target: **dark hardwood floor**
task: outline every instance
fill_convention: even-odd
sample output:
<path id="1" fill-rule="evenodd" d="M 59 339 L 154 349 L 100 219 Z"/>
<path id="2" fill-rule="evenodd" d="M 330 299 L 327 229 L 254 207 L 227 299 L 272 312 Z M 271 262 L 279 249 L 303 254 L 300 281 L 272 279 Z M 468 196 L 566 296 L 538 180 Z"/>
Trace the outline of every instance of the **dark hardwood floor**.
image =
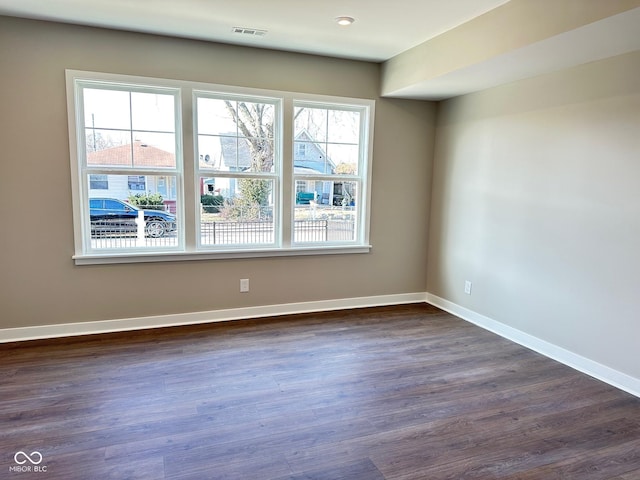
<path id="1" fill-rule="evenodd" d="M 279 480 L 519 479 L 640 480 L 640 399 L 616 389 L 429 306 L 413 305 L 377 308 L 0 345 L 0 479 L 234 479 Z"/>

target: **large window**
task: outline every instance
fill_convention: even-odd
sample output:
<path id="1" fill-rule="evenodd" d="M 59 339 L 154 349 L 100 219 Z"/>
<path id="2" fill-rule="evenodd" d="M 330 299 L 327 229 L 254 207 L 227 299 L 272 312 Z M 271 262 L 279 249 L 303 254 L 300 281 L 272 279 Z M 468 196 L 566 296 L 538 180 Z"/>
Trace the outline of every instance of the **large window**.
<path id="1" fill-rule="evenodd" d="M 220 200 L 216 211 L 200 209 L 198 240 L 200 247 L 214 248 L 220 246 L 245 248 L 250 245 L 274 247 L 278 245 L 278 227 L 280 223 L 278 194 L 281 188 L 280 152 L 276 151 L 275 139 L 280 137 L 281 101 L 276 98 L 252 98 L 224 95 L 218 93 L 198 91 L 194 95 L 196 111 L 197 153 L 198 162 L 197 175 L 202 185 L 215 185 L 213 192 L 208 189 L 202 191 L 201 204 L 207 205 L 209 194 Z"/>
<path id="2" fill-rule="evenodd" d="M 333 253 L 356 253 L 368 251 L 369 185 L 373 107 L 372 100 L 335 98 L 154 79 L 68 71 L 68 83 L 76 253 L 76 263 L 93 263 Z"/>
<path id="3" fill-rule="evenodd" d="M 296 183 L 296 205 L 294 211 L 295 234 L 294 239 L 296 243 L 356 242 L 359 238 L 358 224 L 361 220 L 363 184 L 365 164 L 362 119 L 366 114 L 366 108 L 351 106 L 320 105 L 296 100 L 294 104 L 294 137 L 295 145 L 293 163 L 293 176 Z"/>

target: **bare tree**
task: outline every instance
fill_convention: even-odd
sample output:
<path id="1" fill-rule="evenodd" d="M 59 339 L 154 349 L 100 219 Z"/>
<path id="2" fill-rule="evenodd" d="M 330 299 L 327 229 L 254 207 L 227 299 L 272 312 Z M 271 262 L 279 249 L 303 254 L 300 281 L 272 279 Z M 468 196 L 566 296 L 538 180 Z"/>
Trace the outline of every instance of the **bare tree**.
<path id="1" fill-rule="evenodd" d="M 273 114 L 270 115 L 273 106 L 268 104 L 237 102 L 237 110 L 231 101 L 225 100 L 226 107 L 233 120 L 242 134 L 248 142 L 251 153 L 251 163 L 250 170 L 256 172 L 266 172 L 271 171 L 273 164 Z"/>
<path id="2" fill-rule="evenodd" d="M 237 102 L 237 109 L 231 101 L 225 100 L 225 105 L 229 114 L 248 143 L 251 157 L 249 172 L 270 172 L 273 167 L 273 123 L 272 106 L 268 104 Z M 238 182 L 240 197 L 233 206 L 227 206 L 227 214 L 233 217 L 249 218 L 254 219 L 261 217 L 261 207 L 267 204 L 270 191 L 270 181 L 264 179 L 246 178 L 241 178 Z"/>
<path id="3" fill-rule="evenodd" d="M 122 143 L 113 138 L 109 136 L 105 136 L 100 132 L 94 129 L 93 128 L 91 132 L 87 132 L 86 137 L 86 152 L 93 152 L 102 150 L 113 147 L 122 145 Z"/>

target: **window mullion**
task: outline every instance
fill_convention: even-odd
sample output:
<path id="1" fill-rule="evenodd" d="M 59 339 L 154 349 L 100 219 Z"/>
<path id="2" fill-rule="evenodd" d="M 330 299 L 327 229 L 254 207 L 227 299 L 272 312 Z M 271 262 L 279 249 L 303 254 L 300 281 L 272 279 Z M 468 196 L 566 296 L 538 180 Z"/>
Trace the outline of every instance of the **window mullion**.
<path id="1" fill-rule="evenodd" d="M 195 143 L 195 109 L 193 104 L 195 100 L 192 90 L 184 87 L 181 91 L 181 110 L 180 115 L 181 127 L 180 131 L 182 138 L 182 169 L 183 173 L 182 186 L 182 192 L 178 192 L 178 196 L 182 198 L 183 203 L 185 246 L 186 251 L 197 251 L 197 239 L 200 235 L 199 216 L 200 201 L 197 195 L 199 180 L 196 164 Z"/>
<path id="2" fill-rule="evenodd" d="M 295 186 L 293 162 L 294 152 L 294 143 L 293 139 L 294 135 L 294 124 L 293 120 L 294 114 L 294 106 L 292 97 L 285 97 L 283 107 L 282 148 L 281 199 L 281 221 L 282 245 L 286 248 L 291 247 L 293 241 L 294 199 Z"/>

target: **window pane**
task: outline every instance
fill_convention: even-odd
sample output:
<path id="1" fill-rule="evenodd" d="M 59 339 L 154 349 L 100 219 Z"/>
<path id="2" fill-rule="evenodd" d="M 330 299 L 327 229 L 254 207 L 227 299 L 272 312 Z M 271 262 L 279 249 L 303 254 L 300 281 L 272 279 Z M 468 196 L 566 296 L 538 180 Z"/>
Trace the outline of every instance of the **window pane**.
<path id="1" fill-rule="evenodd" d="M 239 145 L 242 145 L 241 149 L 246 149 L 249 153 L 249 165 L 247 171 L 254 172 L 270 172 L 274 170 L 274 155 L 273 140 L 265 138 L 255 138 L 250 138 L 239 139 Z"/>
<path id="2" fill-rule="evenodd" d="M 198 148 L 199 168 L 226 171 L 230 170 L 231 166 L 235 167 L 237 162 L 234 153 L 228 152 L 226 158 L 223 154 L 223 146 L 226 142 L 230 142 L 234 145 L 226 148 L 232 148 L 232 152 L 235 152 L 235 137 L 222 137 L 218 136 L 198 135 Z"/>
<path id="3" fill-rule="evenodd" d="M 329 110 L 328 113 L 327 141 L 335 143 L 349 143 L 356 144 L 359 142 L 360 128 L 360 112 L 337 110 Z"/>
<path id="4" fill-rule="evenodd" d="M 200 178 L 201 210 L 200 218 L 201 226 L 201 245 L 236 245 L 259 244 L 274 244 L 275 240 L 273 197 L 273 180 L 236 177 L 232 178 L 224 177 L 204 177 Z"/>
<path id="5" fill-rule="evenodd" d="M 327 147 L 327 154 L 331 159 L 332 163 L 334 166 L 334 173 L 339 174 L 358 175 L 359 148 L 358 145 L 328 144 Z"/>
<path id="6" fill-rule="evenodd" d="M 238 125 L 239 129 L 238 134 L 246 137 L 273 138 L 274 134 L 273 130 L 274 120 L 274 106 L 270 104 L 246 102 L 237 102 L 237 108 L 239 120 Z"/>
<path id="7" fill-rule="evenodd" d="M 294 112 L 295 119 L 294 122 L 294 136 L 296 140 L 304 140 L 320 142 L 325 142 L 327 139 L 327 110 L 323 109 L 304 107 L 295 107 Z"/>
<path id="8" fill-rule="evenodd" d="M 301 169 L 311 169 L 308 173 L 343 174 L 358 175 L 360 130 L 361 126 L 361 111 L 355 111 L 301 107 L 295 107 L 297 113 L 294 142 L 294 167 Z"/>
<path id="9" fill-rule="evenodd" d="M 198 123 L 197 127 L 198 139 L 198 159 L 200 168 L 219 171 L 238 172 L 275 172 L 274 151 L 274 127 L 275 105 L 265 103 L 236 101 L 221 99 L 198 98 Z"/>
<path id="10" fill-rule="evenodd" d="M 133 167 L 172 168 L 176 168 L 175 141 L 175 135 L 172 133 L 155 133 L 135 131 L 133 133 L 135 139 L 132 151 L 133 153 Z"/>
<path id="11" fill-rule="evenodd" d="M 84 123 L 86 128 L 113 129 L 118 129 L 129 130 L 131 127 L 130 114 L 130 101 L 129 92 L 125 91 L 109 90 L 101 89 L 83 88 L 84 110 Z"/>
<path id="12" fill-rule="evenodd" d="M 235 136 L 237 131 L 237 126 L 234 118 L 237 113 L 237 106 L 235 101 L 198 97 L 197 102 L 197 110 L 198 134 L 221 135 L 226 134 Z"/>
<path id="13" fill-rule="evenodd" d="M 267 138 L 273 138 L 274 134 L 273 129 L 275 113 L 275 106 L 272 104 L 198 97 L 197 102 L 198 133 L 210 135 L 226 135 Z"/>
<path id="14" fill-rule="evenodd" d="M 130 131 L 106 130 L 85 128 L 86 145 L 87 165 L 106 166 L 128 166 L 132 164 L 132 153 L 129 145 L 131 136 Z"/>
<path id="15" fill-rule="evenodd" d="M 95 131 L 87 134 L 87 166 L 149 167 L 156 168 L 175 168 L 176 164 L 175 149 L 175 136 L 171 134 L 164 134 L 141 132 L 134 132 L 136 139 L 132 145 L 130 141 L 130 133 L 107 131 Z M 94 138 L 98 140 L 96 146 L 103 147 L 92 151 Z"/>
<path id="16" fill-rule="evenodd" d="M 86 150 L 86 163 L 90 166 L 175 168 L 176 164 L 175 153 L 176 149 L 175 122 L 175 100 L 174 95 L 155 93 L 89 88 L 84 88 L 82 92 L 84 103 L 84 130 Z"/>
<path id="17" fill-rule="evenodd" d="M 165 132 L 173 133 L 175 129 L 175 125 L 174 96 L 165 94 L 137 92 L 131 92 L 132 128 L 134 130 Z"/>
<path id="18" fill-rule="evenodd" d="M 108 189 L 90 191 L 88 214 L 91 238 L 90 243 L 92 250 L 115 250 L 136 248 L 153 249 L 178 246 L 178 242 L 175 201 L 166 201 L 156 190 L 158 177 L 111 175 L 105 175 L 108 179 Z M 131 187 L 143 184 L 147 187 L 146 192 Z M 94 175 L 89 175 L 90 182 Z"/>
<path id="19" fill-rule="evenodd" d="M 335 168 L 335 164 L 325 150 L 325 144 L 319 143 L 295 141 L 294 146 L 294 171 L 298 174 L 313 174 L 315 173 L 330 174 L 334 173 Z"/>
<path id="20" fill-rule="evenodd" d="M 299 190 L 303 184 L 299 179 L 296 183 L 296 192 L 294 219 L 294 243 L 318 243 L 351 242 L 357 239 L 357 220 L 359 213 L 359 207 L 356 201 L 357 196 L 358 182 L 310 181 L 304 182 L 304 191 Z"/>

